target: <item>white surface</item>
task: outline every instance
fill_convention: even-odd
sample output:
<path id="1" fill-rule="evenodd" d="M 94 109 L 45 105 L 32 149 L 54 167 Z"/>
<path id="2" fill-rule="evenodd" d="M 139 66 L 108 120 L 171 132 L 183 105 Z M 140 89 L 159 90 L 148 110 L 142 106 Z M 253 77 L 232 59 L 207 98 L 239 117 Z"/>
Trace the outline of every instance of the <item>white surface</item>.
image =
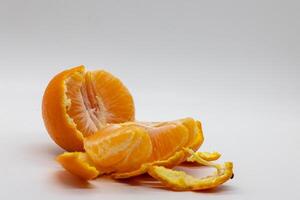
<path id="1" fill-rule="evenodd" d="M 0 199 L 155 199 L 278 199 L 299 199 L 299 179 L 300 85 L 299 3 L 290 1 L 279 2 L 275 1 L 221 1 L 217 2 L 195 1 L 182 2 L 178 1 L 150 2 L 136 1 L 49 1 L 0 1 L 0 89 L 1 93 L 0 116 L 0 148 L 1 152 L 0 167 Z M 121 78 L 134 95 L 138 120 L 169 120 L 190 116 L 202 120 L 206 140 L 201 150 L 217 150 L 223 154 L 222 160 L 230 160 L 234 162 L 235 178 L 213 192 L 174 192 L 145 185 L 137 185 L 135 181 L 121 183 L 101 178 L 88 184 L 81 182 L 63 170 L 53 159 L 62 151 L 50 140 L 43 126 L 40 106 L 43 92 L 51 76 L 69 66 L 84 64 L 91 69 L 104 68 Z"/>

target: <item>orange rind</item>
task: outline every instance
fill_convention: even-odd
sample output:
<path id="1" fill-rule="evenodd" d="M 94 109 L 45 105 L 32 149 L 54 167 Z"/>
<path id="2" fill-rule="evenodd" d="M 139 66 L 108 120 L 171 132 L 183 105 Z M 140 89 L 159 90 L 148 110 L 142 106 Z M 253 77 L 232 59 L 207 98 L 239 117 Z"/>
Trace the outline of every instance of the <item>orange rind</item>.
<path id="1" fill-rule="evenodd" d="M 191 155 L 191 156 L 187 158 L 187 161 L 192 162 L 194 162 L 197 158 L 198 157 L 202 158 L 204 160 L 209 161 L 213 161 L 218 160 L 221 156 L 222 155 L 218 152 L 195 152 L 195 153 Z"/>
<path id="2" fill-rule="evenodd" d="M 226 162 L 223 164 L 214 166 L 217 168 L 217 173 L 203 178 L 196 178 L 190 175 L 189 175 L 182 171 L 178 171 L 166 168 L 162 166 L 150 166 L 147 172 L 151 176 L 157 180 L 161 181 L 163 185 L 164 185 L 174 190 L 202 190 L 211 189 L 216 187 L 222 184 L 228 180 L 232 177 L 232 170 L 233 166 L 231 162 Z"/>
<path id="3" fill-rule="evenodd" d="M 83 179 L 88 180 L 93 179 L 100 175 L 100 173 L 93 164 L 88 157 L 86 153 L 80 152 L 65 152 L 57 157 L 56 160 L 67 170 L 71 173 Z"/>
<path id="4" fill-rule="evenodd" d="M 190 162 L 195 162 L 202 165 L 215 167 L 217 170 L 215 174 L 202 178 L 196 178 L 181 171 L 174 170 L 166 168 L 162 166 L 150 166 L 148 169 L 148 174 L 157 180 L 161 181 L 164 185 L 174 190 L 204 190 L 214 188 L 222 184 L 233 177 L 233 166 L 232 162 L 226 162 L 222 164 L 215 164 L 208 161 L 213 160 L 218 158 L 219 154 L 217 153 L 207 153 L 195 152 L 191 149 L 185 148 L 183 149 L 192 156 L 187 160 Z"/>

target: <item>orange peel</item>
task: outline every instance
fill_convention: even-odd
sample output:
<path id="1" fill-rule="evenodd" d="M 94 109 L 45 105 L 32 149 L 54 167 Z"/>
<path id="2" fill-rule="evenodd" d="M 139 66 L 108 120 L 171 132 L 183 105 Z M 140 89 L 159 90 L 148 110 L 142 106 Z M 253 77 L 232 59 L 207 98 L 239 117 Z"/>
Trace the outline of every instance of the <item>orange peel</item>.
<path id="1" fill-rule="evenodd" d="M 93 164 L 88 157 L 86 153 L 80 152 L 65 152 L 57 157 L 56 159 L 66 170 L 75 175 L 83 179 L 88 180 L 93 179 L 99 176 L 101 174 L 100 173 Z"/>
<path id="2" fill-rule="evenodd" d="M 182 171 L 178 171 L 166 168 L 162 166 L 153 166 L 149 167 L 148 171 L 148 174 L 157 180 L 161 181 L 164 185 L 174 190 L 202 190 L 214 188 L 222 184 L 231 178 L 233 173 L 232 172 L 233 164 L 230 162 L 225 162 L 224 164 L 215 166 L 217 169 L 217 173 L 213 175 L 205 177 L 206 178 L 196 178 L 190 175 L 189 175 Z"/>
<path id="3" fill-rule="evenodd" d="M 218 152 L 196 152 L 189 157 L 187 159 L 188 162 L 194 162 L 197 158 L 198 157 L 202 158 L 204 160 L 209 161 L 213 161 L 218 160 L 221 156 L 222 155 Z"/>
<path id="4" fill-rule="evenodd" d="M 196 154 L 193 150 L 184 148 L 184 150 L 192 155 L 192 158 L 187 161 L 192 162 L 196 162 L 202 165 L 211 166 L 216 168 L 217 170 L 215 174 L 202 178 L 196 178 L 181 171 L 174 170 L 166 168 L 162 166 L 150 166 L 148 169 L 148 174 L 157 180 L 161 181 L 164 185 L 174 190 L 202 190 L 214 188 L 222 184 L 233 177 L 233 166 L 232 162 L 226 162 L 222 164 L 214 164 L 204 159 L 200 156 L 201 154 Z M 204 157 L 209 159 L 217 157 Z M 212 153 L 208 155 L 213 155 Z"/>

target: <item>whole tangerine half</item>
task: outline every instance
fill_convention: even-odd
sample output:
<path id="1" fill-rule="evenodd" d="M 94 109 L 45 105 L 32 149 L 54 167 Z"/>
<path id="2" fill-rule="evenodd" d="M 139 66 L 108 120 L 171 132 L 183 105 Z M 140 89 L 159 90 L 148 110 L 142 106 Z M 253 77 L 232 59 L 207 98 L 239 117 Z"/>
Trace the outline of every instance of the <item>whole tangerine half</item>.
<path id="1" fill-rule="evenodd" d="M 42 110 L 43 119 L 47 130 L 52 139 L 61 147 L 68 151 L 83 151 L 83 139 L 88 136 L 93 134 L 108 124 L 132 121 L 135 119 L 135 109 L 133 99 L 129 91 L 119 79 L 108 72 L 102 70 L 90 71 L 86 71 L 84 66 L 78 66 L 58 73 L 49 83 L 43 95 Z"/>

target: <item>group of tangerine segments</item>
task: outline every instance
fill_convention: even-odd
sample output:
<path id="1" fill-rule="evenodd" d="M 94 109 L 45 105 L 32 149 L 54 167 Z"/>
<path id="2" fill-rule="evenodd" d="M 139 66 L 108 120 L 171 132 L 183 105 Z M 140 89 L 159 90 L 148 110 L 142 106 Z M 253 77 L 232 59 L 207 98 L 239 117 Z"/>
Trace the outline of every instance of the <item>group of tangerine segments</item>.
<path id="1" fill-rule="evenodd" d="M 78 66 L 62 72 L 58 74 L 51 80 L 46 89 L 43 97 L 42 108 L 43 119 L 47 130 L 52 139 L 61 147 L 67 151 L 57 157 L 57 161 L 69 172 L 85 180 L 91 180 L 103 175 L 108 175 L 115 179 L 125 179 L 147 173 L 167 187 L 176 190 L 203 190 L 217 187 L 233 177 L 233 165 L 231 161 L 220 164 L 212 163 L 221 156 L 218 152 L 196 152 L 202 144 L 204 139 L 200 122 L 191 118 L 187 118 L 165 122 L 140 122 L 135 120 L 135 109 L 133 99 L 129 91 L 118 78 L 103 70 L 91 71 L 86 71 L 84 66 Z M 209 176 L 201 178 L 196 178 L 183 172 L 171 169 L 184 162 L 192 162 L 196 164 L 215 167 L 217 172 Z"/>

